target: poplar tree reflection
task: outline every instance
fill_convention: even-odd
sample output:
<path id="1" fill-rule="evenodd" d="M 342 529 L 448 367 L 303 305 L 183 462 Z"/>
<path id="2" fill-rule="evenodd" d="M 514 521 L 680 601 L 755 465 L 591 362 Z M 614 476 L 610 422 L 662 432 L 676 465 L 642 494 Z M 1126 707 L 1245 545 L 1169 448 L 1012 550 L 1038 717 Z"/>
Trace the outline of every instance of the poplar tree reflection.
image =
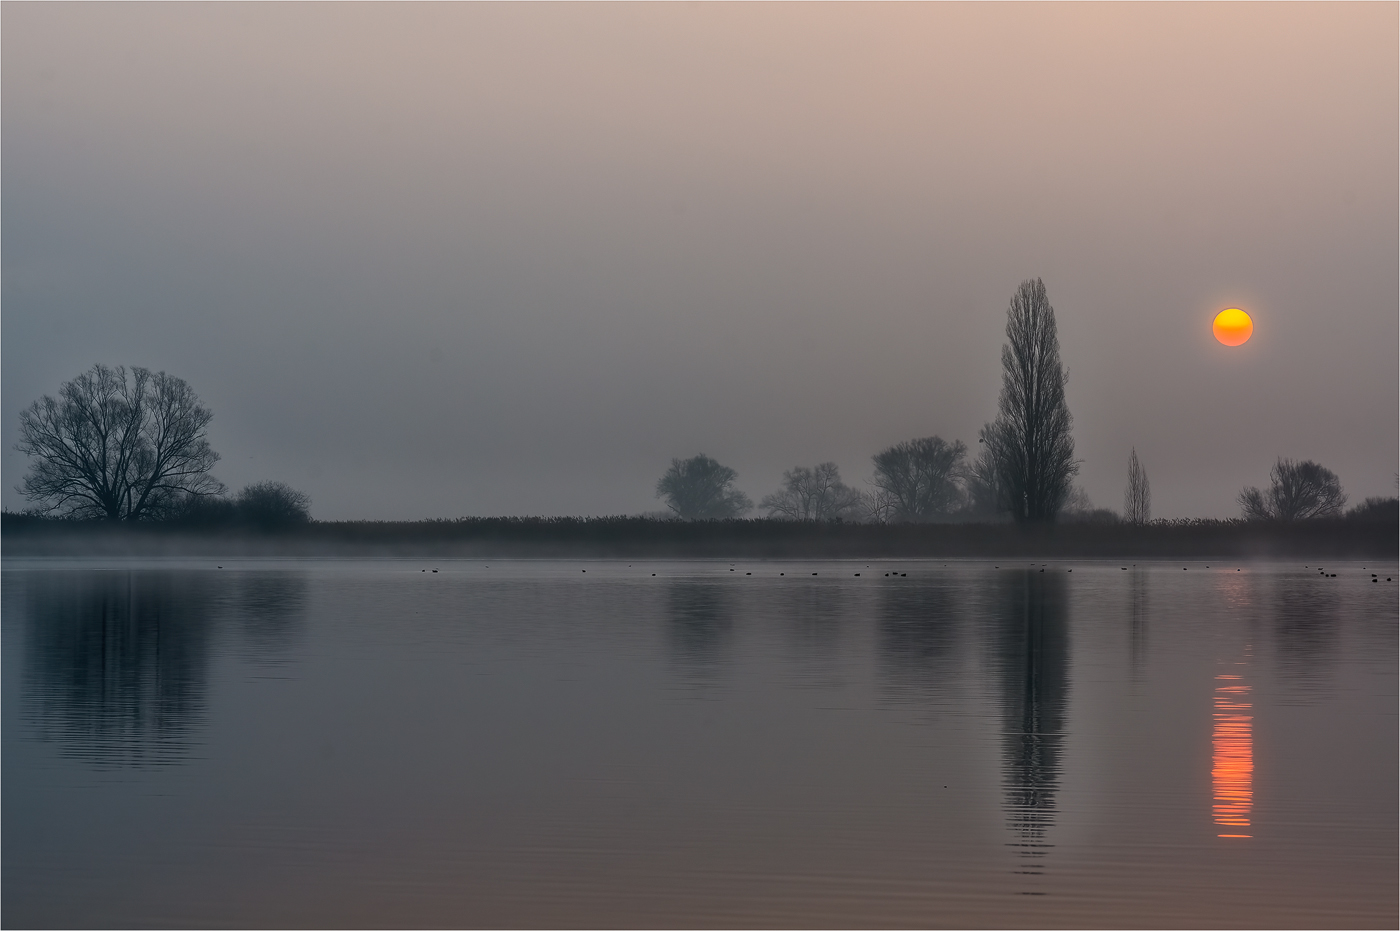
<path id="1" fill-rule="evenodd" d="M 203 721 L 213 599 L 209 580 L 196 575 L 152 572 L 93 572 L 34 573 L 27 581 L 27 615 L 22 716 L 43 738 L 59 742 L 65 753 L 96 762 L 120 765 L 164 764 L 178 761 L 188 754 L 191 734 Z"/>
<path id="2" fill-rule="evenodd" d="M 1047 847 L 1046 836 L 1054 822 L 1068 689 L 1067 597 L 1064 576 L 1029 570 L 999 574 L 995 663 L 999 673 L 1003 711 L 1003 777 L 1005 788 L 1005 816 L 1026 861 L 1022 873 L 1039 874 Z"/>

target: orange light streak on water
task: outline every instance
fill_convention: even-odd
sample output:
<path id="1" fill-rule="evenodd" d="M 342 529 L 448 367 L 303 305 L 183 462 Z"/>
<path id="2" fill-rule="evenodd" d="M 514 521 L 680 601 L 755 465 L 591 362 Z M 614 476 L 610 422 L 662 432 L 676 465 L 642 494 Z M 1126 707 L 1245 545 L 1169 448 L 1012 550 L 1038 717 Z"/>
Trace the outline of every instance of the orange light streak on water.
<path id="1" fill-rule="evenodd" d="M 1213 814 L 1215 823 L 1221 827 L 1239 829 L 1251 826 L 1253 765 L 1251 687 L 1238 675 L 1218 674 L 1214 698 L 1213 753 L 1212 779 L 1214 796 Z M 1247 838 L 1253 835 L 1242 833 L 1219 833 L 1221 838 Z"/>

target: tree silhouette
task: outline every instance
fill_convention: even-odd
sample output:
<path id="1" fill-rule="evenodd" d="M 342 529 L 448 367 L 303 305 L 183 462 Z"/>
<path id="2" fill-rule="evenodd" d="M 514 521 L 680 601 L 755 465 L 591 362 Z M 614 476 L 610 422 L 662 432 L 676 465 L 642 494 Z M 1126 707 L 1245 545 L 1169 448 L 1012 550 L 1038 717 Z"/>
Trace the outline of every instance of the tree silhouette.
<path id="1" fill-rule="evenodd" d="M 760 508 L 767 511 L 769 517 L 797 520 L 827 520 L 855 517 L 860 514 L 864 500 L 860 492 L 846 485 L 841 481 L 836 463 L 826 462 L 813 468 L 799 467 L 786 471 L 782 490 L 764 497 L 760 503 Z"/>
<path id="2" fill-rule="evenodd" d="M 874 456 L 875 474 L 871 482 L 876 488 L 876 507 L 883 519 L 895 521 L 926 521 L 947 513 L 958 503 L 961 494 L 958 483 L 967 447 L 959 440 L 949 444 L 938 436 L 906 441 L 887 448 Z"/>
<path id="3" fill-rule="evenodd" d="M 237 519 L 265 528 L 273 528 L 306 523 L 310 520 L 309 508 L 310 495 L 294 489 L 285 483 L 274 481 L 264 481 L 247 486 L 239 492 L 236 502 Z"/>
<path id="4" fill-rule="evenodd" d="M 1150 520 L 1151 504 L 1150 484 L 1146 472 L 1141 466 L 1134 447 L 1130 455 L 1128 471 L 1128 483 L 1124 496 L 1124 520 L 1130 523 L 1141 525 Z"/>
<path id="5" fill-rule="evenodd" d="M 1336 474 L 1313 461 L 1295 461 L 1281 457 L 1270 470 L 1271 483 L 1267 492 L 1252 486 L 1244 488 L 1237 499 L 1246 518 L 1289 521 L 1340 515 L 1347 501 Z"/>
<path id="6" fill-rule="evenodd" d="M 1053 521 L 1068 495 L 1072 476 L 1079 472 L 1070 431 L 1072 420 L 1065 401 L 1066 374 L 1060 360 L 1055 316 L 1040 278 L 1020 284 L 1008 308 L 1007 343 L 1002 350 L 1003 380 L 997 420 L 983 428 L 980 436 L 996 469 L 1003 505 L 1018 522 Z"/>
<path id="7" fill-rule="evenodd" d="M 100 364 L 61 386 L 58 400 L 46 395 L 21 413 L 19 451 L 35 458 L 19 489 L 47 512 L 71 517 L 134 520 L 167 515 L 191 498 L 221 494 L 223 486 L 208 473 L 219 457 L 209 446 L 205 429 L 213 416 L 183 379 L 137 367 L 108 367 Z"/>
<path id="8" fill-rule="evenodd" d="M 656 488 L 656 496 L 664 498 L 669 508 L 679 517 L 687 520 L 736 518 L 751 509 L 752 503 L 748 496 L 732 487 L 738 473 L 702 453 L 690 459 L 673 459 L 670 467 L 658 482 Z"/>

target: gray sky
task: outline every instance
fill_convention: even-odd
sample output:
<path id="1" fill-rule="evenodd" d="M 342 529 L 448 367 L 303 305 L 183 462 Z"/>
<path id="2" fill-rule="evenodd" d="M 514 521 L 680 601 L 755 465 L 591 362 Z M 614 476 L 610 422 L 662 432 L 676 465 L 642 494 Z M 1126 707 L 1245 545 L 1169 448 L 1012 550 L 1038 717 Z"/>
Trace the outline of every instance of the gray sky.
<path id="1" fill-rule="evenodd" d="M 99 5 L 3 5 L 3 504 L 18 509 L 25 457 L 14 451 L 19 410 L 96 362 L 142 365 L 184 376 L 212 409 L 218 476 L 231 486 L 278 478 L 310 492 L 317 518 L 633 513 L 660 508 L 652 487 L 672 457 L 705 452 L 734 467 L 754 499 L 776 488 L 784 468 L 833 459 L 859 485 L 882 446 L 933 433 L 975 445 L 978 426 L 994 417 L 1006 305 L 1021 279 L 1042 276 L 1057 311 L 1082 483 L 1095 503 L 1119 508 L 1131 445 L 1151 477 L 1155 516 L 1231 516 L 1242 484 L 1264 484 L 1276 455 L 1316 459 L 1336 471 L 1353 499 L 1395 492 L 1397 457 L 1399 18 L 1396 5 Z M 1209 322 L 1222 307 L 1242 306 L 1255 317 L 1255 337 L 1238 350 L 1214 343 Z"/>

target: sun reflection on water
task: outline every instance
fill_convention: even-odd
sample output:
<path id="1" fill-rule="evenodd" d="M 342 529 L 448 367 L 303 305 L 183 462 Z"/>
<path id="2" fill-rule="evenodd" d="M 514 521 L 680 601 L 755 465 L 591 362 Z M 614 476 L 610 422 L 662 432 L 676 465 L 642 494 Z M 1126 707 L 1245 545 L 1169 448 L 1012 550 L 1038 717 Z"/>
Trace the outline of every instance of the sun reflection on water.
<path id="1" fill-rule="evenodd" d="M 1216 825 L 1230 832 L 1217 834 L 1223 838 L 1247 838 L 1253 835 L 1241 831 L 1250 827 L 1253 797 L 1253 763 L 1251 687 L 1239 673 L 1223 673 L 1215 677 L 1217 683 L 1214 696 L 1212 781 L 1213 789 L 1213 818 Z M 1242 670 L 1246 663 L 1239 663 L 1236 668 Z"/>

